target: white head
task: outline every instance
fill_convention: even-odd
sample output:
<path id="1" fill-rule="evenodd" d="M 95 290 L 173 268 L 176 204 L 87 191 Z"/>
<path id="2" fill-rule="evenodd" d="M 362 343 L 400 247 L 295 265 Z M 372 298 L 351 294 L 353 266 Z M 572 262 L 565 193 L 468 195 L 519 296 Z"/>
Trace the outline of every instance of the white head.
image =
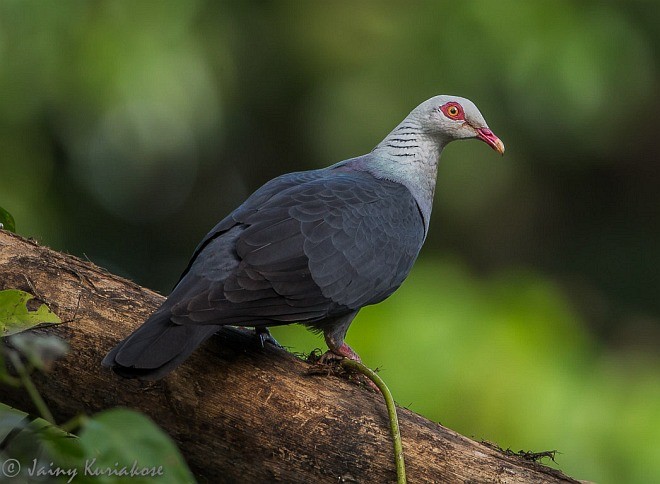
<path id="1" fill-rule="evenodd" d="M 453 140 L 461 139 L 478 138 L 503 155 L 505 148 L 502 142 L 489 128 L 484 118 L 476 106 L 469 100 L 461 97 L 444 95 L 438 95 L 422 103 L 411 112 L 408 118 L 416 123 L 423 132 L 440 139 L 442 146 Z"/>
<path id="2" fill-rule="evenodd" d="M 486 122 L 476 106 L 467 99 L 454 96 L 440 95 L 423 102 L 418 106 L 365 157 L 360 157 L 342 162 L 338 166 L 348 163 L 362 167 L 376 176 L 400 183 L 408 187 L 415 198 L 423 215 L 425 227 L 428 227 L 436 181 L 438 161 L 444 147 L 453 140 L 476 138 L 485 142 L 500 154 L 504 154 L 504 144 L 488 127 Z"/>

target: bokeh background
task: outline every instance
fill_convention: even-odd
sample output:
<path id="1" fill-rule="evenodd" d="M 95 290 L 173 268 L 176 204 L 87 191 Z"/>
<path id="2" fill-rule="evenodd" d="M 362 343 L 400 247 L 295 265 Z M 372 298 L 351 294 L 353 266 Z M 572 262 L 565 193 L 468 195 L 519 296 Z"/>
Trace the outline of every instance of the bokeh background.
<path id="1" fill-rule="evenodd" d="M 508 149 L 503 159 L 477 141 L 451 144 L 442 156 L 430 234 L 420 259 L 403 287 L 385 303 L 362 311 L 349 332 L 348 341 L 371 367 L 379 367 L 399 403 L 467 435 L 517 450 L 559 450 L 557 466 L 575 477 L 606 483 L 660 483 L 660 209 L 659 86 L 660 5 L 656 2 L 560 1 L 385 2 L 319 1 L 5 1 L 0 1 L 0 205 L 15 216 L 18 232 L 59 250 L 76 254 L 166 294 L 177 279 L 196 243 L 215 223 L 264 182 L 284 172 L 321 167 L 371 150 L 415 105 L 438 93 L 455 94 L 473 99 Z M 276 331 L 281 342 L 298 352 L 324 346 L 322 340 L 297 326 Z"/>

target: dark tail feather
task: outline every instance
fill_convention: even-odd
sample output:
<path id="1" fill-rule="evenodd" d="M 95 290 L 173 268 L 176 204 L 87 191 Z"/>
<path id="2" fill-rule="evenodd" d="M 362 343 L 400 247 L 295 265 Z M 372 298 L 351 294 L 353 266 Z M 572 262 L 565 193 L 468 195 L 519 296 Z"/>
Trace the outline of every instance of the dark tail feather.
<path id="1" fill-rule="evenodd" d="M 110 367 L 118 374 L 126 378 L 136 378 L 148 380 L 156 380 L 161 378 L 181 364 L 193 351 L 207 339 L 221 328 L 221 326 L 209 325 L 175 324 L 170 321 L 170 312 L 162 308 L 155 313 L 139 328 L 127 338 L 116 346 L 102 361 L 103 366 Z"/>

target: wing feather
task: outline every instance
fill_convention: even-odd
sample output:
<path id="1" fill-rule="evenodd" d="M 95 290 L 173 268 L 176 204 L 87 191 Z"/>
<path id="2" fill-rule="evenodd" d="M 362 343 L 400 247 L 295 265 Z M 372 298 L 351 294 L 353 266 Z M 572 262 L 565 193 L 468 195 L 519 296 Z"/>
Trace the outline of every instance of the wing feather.
<path id="1" fill-rule="evenodd" d="M 177 288 L 181 294 L 172 308 L 173 321 L 180 323 L 229 324 L 253 321 L 281 324 L 294 321 L 309 323 L 358 309 L 362 306 L 379 302 L 391 294 L 405 279 L 421 247 L 424 237 L 423 223 L 417 204 L 407 188 L 390 181 L 378 179 L 367 173 L 318 170 L 314 176 L 294 174 L 294 178 L 265 186 L 218 226 L 219 233 L 209 233 L 198 249 L 186 275 Z M 220 262 L 218 254 L 223 254 L 228 261 Z"/>

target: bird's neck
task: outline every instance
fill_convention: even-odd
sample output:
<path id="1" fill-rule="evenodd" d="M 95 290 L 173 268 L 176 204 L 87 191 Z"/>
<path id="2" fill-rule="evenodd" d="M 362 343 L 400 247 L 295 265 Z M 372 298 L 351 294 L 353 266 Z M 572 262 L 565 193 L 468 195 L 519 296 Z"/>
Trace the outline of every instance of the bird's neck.
<path id="1" fill-rule="evenodd" d="M 424 221 L 425 227 L 428 228 L 435 188 L 438 163 L 444 144 L 436 138 L 424 132 L 416 122 L 406 119 L 400 124 L 380 143 L 373 149 L 368 163 L 376 168 L 375 176 L 388 179 L 402 184 L 410 190 L 419 205 Z"/>

